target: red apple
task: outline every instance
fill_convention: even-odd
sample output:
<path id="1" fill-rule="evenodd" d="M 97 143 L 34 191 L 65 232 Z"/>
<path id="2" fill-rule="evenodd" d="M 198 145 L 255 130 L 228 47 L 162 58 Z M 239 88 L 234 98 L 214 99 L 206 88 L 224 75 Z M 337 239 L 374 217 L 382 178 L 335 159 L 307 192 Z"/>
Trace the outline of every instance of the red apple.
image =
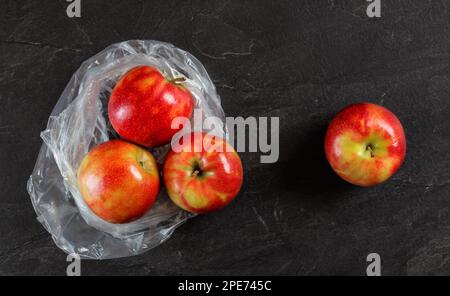
<path id="1" fill-rule="evenodd" d="M 187 136 L 190 141 L 181 141 L 176 153 L 173 149 L 170 151 L 165 161 L 163 175 L 168 194 L 173 202 L 185 210 L 195 213 L 207 213 L 215 211 L 222 208 L 231 202 L 239 192 L 243 181 L 243 170 L 241 161 L 238 155 L 231 145 L 227 143 L 224 139 L 203 133 L 197 132 Z"/>
<path id="2" fill-rule="evenodd" d="M 156 161 L 151 153 L 136 145 L 120 140 L 113 140 L 99 145 L 94 148 L 86 155 L 82 161 L 78 171 L 78 182 L 81 193 L 85 202 L 94 213 L 101 218 L 111 223 L 125 223 L 137 219 L 147 212 L 155 202 L 159 189 L 159 175 Z"/>
<path id="3" fill-rule="evenodd" d="M 335 172 L 343 179 L 353 184 L 366 187 L 376 185 L 385 181 L 393 175 L 399 168 L 404 161 L 406 150 L 406 142 L 403 128 L 398 118 L 391 112 L 384 107 L 369 103 L 359 103 L 347 107 L 338 113 L 329 125 L 325 139 L 325 148 L 326 158 Z"/>
<path id="4" fill-rule="evenodd" d="M 172 137 L 180 129 L 171 129 L 172 120 L 177 117 L 185 117 L 189 118 L 192 114 L 194 103 L 191 93 L 183 86 L 178 84 L 176 80 L 168 80 L 155 68 L 148 66 L 140 66 L 131 70 L 122 77 L 113 90 L 110 97 L 108 109 L 110 122 L 119 135 L 128 140 L 141 145 L 149 147 L 160 146 L 169 143 Z"/>

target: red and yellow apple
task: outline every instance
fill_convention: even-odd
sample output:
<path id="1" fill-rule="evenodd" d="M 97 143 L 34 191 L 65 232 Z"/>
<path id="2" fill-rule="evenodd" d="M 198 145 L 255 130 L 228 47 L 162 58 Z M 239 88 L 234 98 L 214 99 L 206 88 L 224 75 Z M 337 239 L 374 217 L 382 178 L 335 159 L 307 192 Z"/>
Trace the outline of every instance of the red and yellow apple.
<path id="1" fill-rule="evenodd" d="M 176 80 L 168 80 L 155 68 L 148 66 L 139 66 L 126 73 L 115 86 L 110 97 L 108 108 L 110 122 L 119 135 L 125 139 L 143 146 L 150 147 L 160 146 L 169 143 L 173 135 L 180 130 L 171 128 L 172 120 L 177 117 L 191 117 L 194 105 L 193 97 L 189 91 Z"/>
<path id="2" fill-rule="evenodd" d="M 159 190 L 160 183 L 158 170 L 156 161 L 151 153 L 140 147 L 130 143 L 120 140 L 113 140 L 101 144 L 95 147 L 85 156 L 80 165 L 77 176 L 79 188 L 84 200 L 91 210 L 99 217 L 111 223 L 124 223 L 132 221 L 142 216 L 151 208 L 155 201 Z"/>
<path id="3" fill-rule="evenodd" d="M 164 163 L 163 176 L 165 185 L 169 196 L 173 202 L 184 210 L 195 213 L 209 213 L 221 209 L 230 203 L 238 193 L 242 185 L 243 177 L 243 170 L 241 161 L 237 153 L 232 146 L 223 139 L 206 133 L 195 132 L 181 139 L 179 147 L 176 150 L 172 149 L 169 153 Z"/>
<path id="4" fill-rule="evenodd" d="M 326 133 L 325 140 L 325 151 L 327 160 L 335 172 L 343 179 L 353 184 L 365 187 L 379 184 L 385 181 L 393 175 L 399 168 L 404 161 L 406 150 L 406 142 L 403 128 L 398 118 L 389 110 L 381 106 L 370 103 L 360 103 L 348 106 L 338 113 L 331 122 Z"/>

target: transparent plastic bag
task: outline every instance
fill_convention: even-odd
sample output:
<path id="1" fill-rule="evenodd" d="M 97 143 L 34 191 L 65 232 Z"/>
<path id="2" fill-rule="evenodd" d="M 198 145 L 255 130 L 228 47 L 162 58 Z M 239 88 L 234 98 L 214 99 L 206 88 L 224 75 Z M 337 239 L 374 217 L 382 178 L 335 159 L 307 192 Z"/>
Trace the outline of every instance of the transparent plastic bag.
<path id="1" fill-rule="evenodd" d="M 224 121 L 224 114 L 214 85 L 201 63 L 190 54 L 170 44 L 154 41 L 129 41 L 112 45 L 83 63 L 73 76 L 57 103 L 48 121 L 47 129 L 40 134 L 44 142 L 39 155 L 34 170 L 28 182 L 28 191 L 39 220 L 49 232 L 57 245 L 67 253 L 78 253 L 81 258 L 104 259 L 130 256 L 139 254 L 160 244 L 170 237 L 176 228 L 194 215 L 184 211 L 173 204 L 162 187 L 155 204 L 149 212 L 138 220 L 124 224 L 111 224 L 101 219 L 91 212 L 81 197 L 76 180 L 76 173 L 81 160 L 91 148 L 112 138 L 118 137 L 110 125 L 107 114 L 108 99 L 115 84 L 124 73 L 138 65 L 148 65 L 156 67 L 168 78 L 186 77 L 184 84 L 191 92 L 195 100 L 196 109 L 205 117 L 213 116 Z M 171 145 L 150 149 L 161 165 Z"/>

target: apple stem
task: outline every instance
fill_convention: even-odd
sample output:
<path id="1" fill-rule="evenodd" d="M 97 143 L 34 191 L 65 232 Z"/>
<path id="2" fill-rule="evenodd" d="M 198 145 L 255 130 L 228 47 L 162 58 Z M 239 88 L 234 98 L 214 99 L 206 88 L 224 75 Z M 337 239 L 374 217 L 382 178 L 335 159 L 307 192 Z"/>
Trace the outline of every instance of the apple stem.
<path id="1" fill-rule="evenodd" d="M 201 164 L 197 161 L 194 164 L 193 169 L 191 175 L 193 177 L 198 177 L 202 176 L 202 172 L 203 173 Z"/>
<path id="2" fill-rule="evenodd" d="M 374 156 L 374 151 L 372 150 L 374 150 L 372 145 L 370 144 L 369 143 L 366 147 L 366 151 L 367 149 L 370 153 L 371 158 L 374 158 L 375 154 Z"/>
<path id="3" fill-rule="evenodd" d="M 178 78 L 174 78 L 168 81 L 174 84 L 178 84 L 182 83 L 186 81 L 186 78 L 184 77 L 176 77 Z"/>

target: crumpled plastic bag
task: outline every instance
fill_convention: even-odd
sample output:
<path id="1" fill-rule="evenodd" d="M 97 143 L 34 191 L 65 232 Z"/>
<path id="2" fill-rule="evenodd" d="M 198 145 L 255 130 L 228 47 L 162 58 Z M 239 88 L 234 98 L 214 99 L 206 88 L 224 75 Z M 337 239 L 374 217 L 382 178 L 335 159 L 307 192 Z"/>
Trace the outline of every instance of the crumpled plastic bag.
<path id="1" fill-rule="evenodd" d="M 148 65 L 156 67 L 168 78 L 186 77 L 184 84 L 191 92 L 195 100 L 196 109 L 201 111 L 202 117 L 214 116 L 224 122 L 225 117 L 214 85 L 203 66 L 197 59 L 190 54 L 170 44 L 156 41 L 128 41 L 112 45 L 83 63 L 73 76 L 59 99 L 50 116 L 46 130 L 40 134 L 44 142 L 41 149 L 33 172 L 29 179 L 27 188 L 39 220 L 51 235 L 57 246 L 68 253 L 77 253 L 81 258 L 98 259 L 108 259 L 136 255 L 159 245 L 169 238 L 176 228 L 194 215 L 182 210 L 172 203 L 163 186 L 154 206 L 141 219 L 125 224 L 111 224 L 97 217 L 85 204 L 80 194 L 76 179 L 76 172 L 81 161 L 91 148 L 112 138 L 119 138 L 108 121 L 107 109 L 109 97 L 115 84 L 124 73 L 138 65 Z M 151 150 L 161 166 L 171 144 Z M 225 124 L 223 133 L 227 136 Z"/>

